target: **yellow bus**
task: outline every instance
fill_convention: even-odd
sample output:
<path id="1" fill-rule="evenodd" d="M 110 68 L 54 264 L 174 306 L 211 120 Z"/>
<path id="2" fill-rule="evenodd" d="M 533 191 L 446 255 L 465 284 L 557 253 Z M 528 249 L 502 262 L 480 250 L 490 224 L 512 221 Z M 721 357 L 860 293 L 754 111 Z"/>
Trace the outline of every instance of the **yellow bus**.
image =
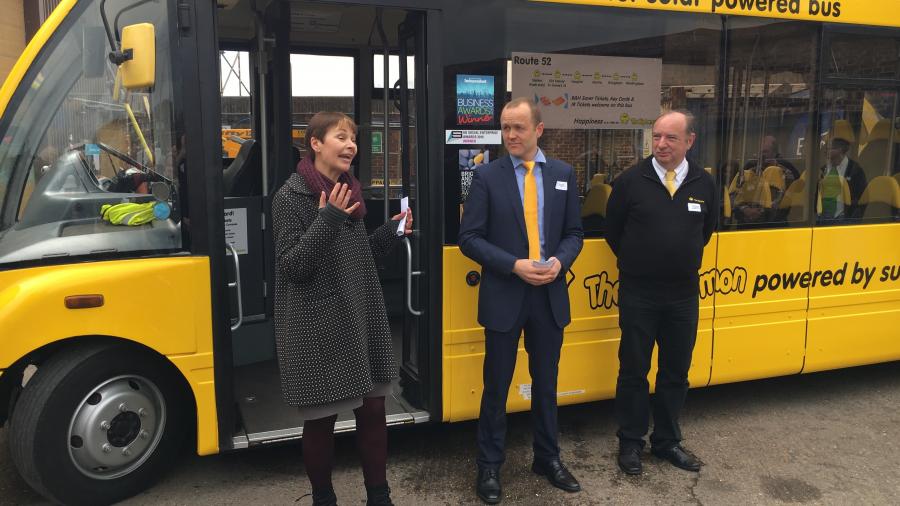
<path id="1" fill-rule="evenodd" d="M 387 406 L 390 425 L 474 419 L 480 399 L 484 336 L 475 319 L 480 268 L 460 254 L 455 242 L 469 182 L 478 165 L 505 155 L 499 138 L 498 111 L 513 96 L 529 96 L 541 105 L 547 128 L 541 142 L 545 152 L 576 167 L 586 236 L 584 251 L 567 275 L 573 318 L 565 337 L 558 382 L 561 405 L 612 398 L 617 370 L 617 270 L 602 233 L 606 199 L 619 173 L 649 154 L 648 124 L 664 108 L 686 108 L 696 115 L 698 140 L 689 155 L 716 177 L 723 196 L 719 227 L 705 252 L 701 275 L 701 317 L 690 380 L 694 387 L 900 359 L 900 194 L 897 147 L 900 142 L 900 11 L 874 1 L 821 0 L 441 1 L 62 0 L 28 46 L 0 90 L 0 422 L 7 427 L 12 459 L 27 483 L 59 503 L 107 503 L 135 494 L 171 466 L 172 455 L 187 442 L 203 456 L 300 438 L 303 430 L 295 411 L 281 403 L 272 324 L 273 258 L 269 199 L 304 154 L 291 131 L 317 109 L 350 113 L 361 127 L 355 173 L 364 186 L 369 226 L 378 226 L 408 196 L 416 213 L 417 233 L 379 268 L 402 372 Z M 248 110 L 251 136 L 223 163 L 222 131 L 234 110 Z M 530 387 L 523 349 L 508 399 L 510 412 L 529 409 Z M 246 93 L 228 90 L 221 58 L 246 61 Z M 353 430 L 353 417 L 341 416 L 336 431 Z"/>

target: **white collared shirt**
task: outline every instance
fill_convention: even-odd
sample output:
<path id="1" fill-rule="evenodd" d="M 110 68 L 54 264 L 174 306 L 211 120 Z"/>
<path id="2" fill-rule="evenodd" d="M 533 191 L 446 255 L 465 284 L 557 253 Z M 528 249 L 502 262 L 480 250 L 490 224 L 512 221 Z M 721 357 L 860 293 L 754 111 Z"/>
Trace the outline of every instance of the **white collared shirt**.
<path id="1" fill-rule="evenodd" d="M 675 177 L 674 181 L 676 190 L 680 187 L 686 177 L 688 170 L 688 163 L 686 157 L 675 169 Z M 652 164 L 660 180 L 665 187 L 666 181 L 665 177 L 667 170 L 657 162 L 656 158 L 651 158 Z"/>

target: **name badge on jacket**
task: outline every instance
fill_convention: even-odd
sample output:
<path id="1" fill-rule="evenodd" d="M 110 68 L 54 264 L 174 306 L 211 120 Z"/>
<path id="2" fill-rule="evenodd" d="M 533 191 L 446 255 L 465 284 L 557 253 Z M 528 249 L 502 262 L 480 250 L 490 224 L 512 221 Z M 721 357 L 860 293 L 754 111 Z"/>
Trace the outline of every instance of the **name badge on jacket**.
<path id="1" fill-rule="evenodd" d="M 688 211 L 693 212 L 702 212 L 701 206 L 699 203 L 693 202 L 689 202 L 687 205 Z"/>
<path id="2" fill-rule="evenodd" d="M 558 190 L 567 191 L 567 181 L 557 181 L 556 184 L 555 189 Z"/>

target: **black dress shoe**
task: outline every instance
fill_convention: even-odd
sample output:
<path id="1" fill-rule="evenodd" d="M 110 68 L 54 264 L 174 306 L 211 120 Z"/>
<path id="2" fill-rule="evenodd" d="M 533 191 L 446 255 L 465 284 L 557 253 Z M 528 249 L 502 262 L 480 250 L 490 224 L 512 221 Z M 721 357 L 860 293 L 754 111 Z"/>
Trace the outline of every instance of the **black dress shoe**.
<path id="1" fill-rule="evenodd" d="M 502 491 L 499 476 L 499 471 L 496 469 L 480 468 L 479 466 L 476 485 L 476 494 L 481 500 L 488 504 L 496 504 L 500 502 L 502 497 Z"/>
<path id="2" fill-rule="evenodd" d="M 641 448 L 637 446 L 632 447 L 620 447 L 617 460 L 619 466 L 622 471 L 629 475 L 639 475 L 642 473 L 641 452 Z"/>
<path id="3" fill-rule="evenodd" d="M 569 472 L 559 459 L 556 459 L 544 462 L 533 461 L 532 471 L 539 475 L 546 476 L 552 485 L 567 492 L 577 492 L 581 490 L 580 485 L 573 475 Z"/>
<path id="4" fill-rule="evenodd" d="M 652 454 L 661 459 L 668 461 L 677 467 L 689 471 L 698 472 L 702 465 L 699 459 L 691 453 L 679 445 L 673 447 L 661 450 L 654 448 L 650 449 Z"/>

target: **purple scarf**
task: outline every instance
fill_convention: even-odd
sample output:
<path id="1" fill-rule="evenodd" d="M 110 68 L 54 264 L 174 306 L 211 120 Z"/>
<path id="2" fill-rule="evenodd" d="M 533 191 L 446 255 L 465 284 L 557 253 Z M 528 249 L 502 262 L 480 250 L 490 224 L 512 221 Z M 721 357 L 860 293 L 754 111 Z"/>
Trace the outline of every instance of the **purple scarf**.
<path id="1" fill-rule="evenodd" d="M 327 199 L 330 195 L 336 183 L 322 174 L 315 168 L 313 160 L 307 154 L 298 164 L 296 169 L 298 174 L 303 177 L 309 189 L 313 191 L 316 196 L 317 201 L 324 190 Z M 351 192 L 350 201 L 348 207 L 359 201 L 360 205 L 352 212 L 351 217 L 355 220 L 362 220 L 366 213 L 366 206 L 361 194 L 361 183 L 347 171 L 339 176 L 338 182 L 347 184 Z"/>

